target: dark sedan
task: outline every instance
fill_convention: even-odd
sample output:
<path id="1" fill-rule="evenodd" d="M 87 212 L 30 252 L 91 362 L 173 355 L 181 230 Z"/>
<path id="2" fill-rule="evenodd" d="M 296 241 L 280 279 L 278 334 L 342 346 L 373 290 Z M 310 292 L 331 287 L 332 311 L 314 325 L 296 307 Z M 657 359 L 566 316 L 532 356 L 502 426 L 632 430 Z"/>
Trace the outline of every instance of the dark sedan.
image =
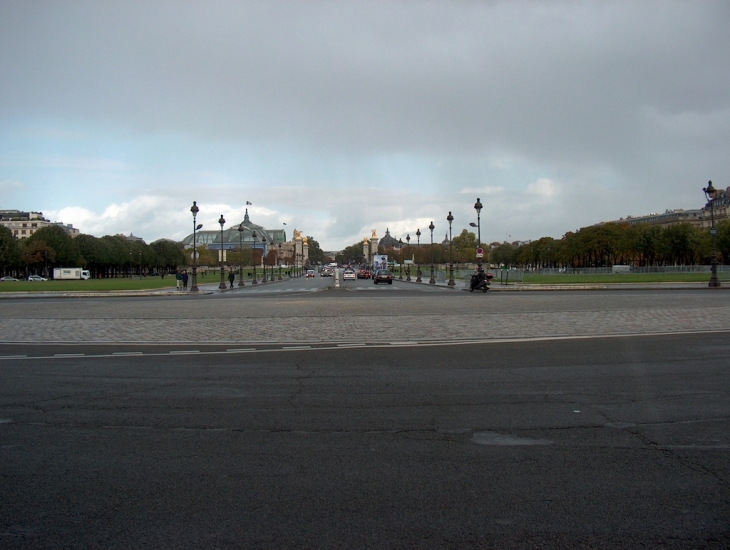
<path id="1" fill-rule="evenodd" d="M 391 285 L 393 280 L 393 275 L 389 270 L 385 269 L 378 270 L 373 277 L 374 284 L 378 284 L 378 282 L 386 282 Z"/>

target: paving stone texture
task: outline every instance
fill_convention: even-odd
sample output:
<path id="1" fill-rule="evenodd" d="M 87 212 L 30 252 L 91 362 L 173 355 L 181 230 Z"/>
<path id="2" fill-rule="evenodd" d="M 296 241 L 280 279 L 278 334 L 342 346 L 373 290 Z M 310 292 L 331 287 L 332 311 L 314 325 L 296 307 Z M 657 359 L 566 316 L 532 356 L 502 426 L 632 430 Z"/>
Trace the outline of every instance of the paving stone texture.
<path id="1" fill-rule="evenodd" d="M 377 293 L 326 291 L 316 293 L 257 297 L 243 293 L 178 299 L 170 297 L 24 300 L 3 302 L 0 320 L 0 343 L 156 343 L 177 342 L 189 344 L 311 342 L 385 342 L 437 340 L 501 339 L 630 334 L 648 334 L 730 330 L 730 293 L 697 290 L 681 291 L 638 291 L 471 294 L 462 292 L 406 293 L 385 292 Z"/>

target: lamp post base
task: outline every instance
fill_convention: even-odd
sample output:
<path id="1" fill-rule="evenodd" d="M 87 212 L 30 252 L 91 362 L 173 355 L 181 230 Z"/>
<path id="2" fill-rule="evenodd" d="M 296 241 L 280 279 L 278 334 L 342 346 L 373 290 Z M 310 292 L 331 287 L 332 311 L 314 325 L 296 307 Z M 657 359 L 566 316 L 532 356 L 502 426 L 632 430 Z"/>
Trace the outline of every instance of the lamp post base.
<path id="1" fill-rule="evenodd" d="M 196 266 L 193 266 L 192 269 L 191 281 L 191 285 L 190 292 L 198 292 L 199 290 L 197 284 L 197 270 Z"/>
<path id="2" fill-rule="evenodd" d="M 436 283 L 434 275 L 434 267 L 432 264 L 431 269 L 431 276 L 429 282 L 429 284 L 434 284 Z"/>
<path id="3" fill-rule="evenodd" d="M 720 281 L 717 276 L 717 262 L 713 261 L 711 268 L 711 277 L 708 285 L 710 288 L 714 288 L 721 287 Z"/>
<path id="4" fill-rule="evenodd" d="M 449 268 L 449 280 L 447 284 L 447 286 L 451 287 L 451 288 L 455 287 L 455 283 L 453 275 L 453 263 L 450 263 Z"/>

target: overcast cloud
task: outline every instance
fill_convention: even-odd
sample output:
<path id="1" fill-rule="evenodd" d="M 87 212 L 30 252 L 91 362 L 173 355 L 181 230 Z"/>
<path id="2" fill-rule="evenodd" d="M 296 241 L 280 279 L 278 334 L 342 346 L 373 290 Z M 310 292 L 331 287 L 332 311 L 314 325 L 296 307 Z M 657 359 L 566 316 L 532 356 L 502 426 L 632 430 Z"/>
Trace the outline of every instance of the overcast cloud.
<path id="1" fill-rule="evenodd" d="M 363 238 L 373 228 L 403 237 L 434 222 L 439 242 L 448 229 L 445 219 L 451 209 L 456 233 L 476 219 L 472 204 L 482 198 L 483 241 L 561 237 L 565 232 L 600 221 L 676 208 L 701 208 L 703 187 L 709 178 L 719 187 L 730 187 L 730 50 L 727 37 L 730 9 L 728 2 L 609 2 L 348 1 L 184 2 L 33 2 L 0 0 L 0 208 L 32 209 L 96 235 L 133 232 L 149 241 L 162 237 L 179 239 L 191 232 L 190 204 L 198 200 L 205 228 L 214 228 L 221 213 L 231 224 L 240 222 L 248 200 L 252 220 L 267 227 L 297 228 L 315 237 L 325 249 L 339 249 Z"/>

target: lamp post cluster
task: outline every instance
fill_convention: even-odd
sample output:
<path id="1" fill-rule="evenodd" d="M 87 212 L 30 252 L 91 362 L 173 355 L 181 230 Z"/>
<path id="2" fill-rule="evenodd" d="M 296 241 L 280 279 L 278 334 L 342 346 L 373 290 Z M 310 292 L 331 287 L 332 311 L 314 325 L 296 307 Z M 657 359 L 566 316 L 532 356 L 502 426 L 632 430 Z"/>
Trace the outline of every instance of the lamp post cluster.
<path id="1" fill-rule="evenodd" d="M 454 279 L 453 248 L 452 226 L 454 218 L 450 210 L 446 219 L 449 225 L 449 231 L 448 235 L 449 245 L 449 279 L 447 284 L 450 288 L 454 288 L 456 284 Z M 481 212 L 483 205 L 478 197 L 474 205 L 477 215 L 477 223 L 472 222 L 468 225 L 477 229 L 478 248 L 481 248 Z M 433 221 L 429 223 L 431 251 L 430 249 L 431 271 L 429 284 L 436 284 L 433 245 L 433 232 L 435 228 Z M 420 238 L 422 234 L 419 227 L 415 234 L 417 239 L 416 282 L 422 282 L 420 260 Z M 477 262 L 478 266 L 478 270 L 482 270 L 482 256 L 478 254 Z M 410 271 L 406 268 L 406 280 L 410 282 Z M 406 235 L 406 241 L 410 244 L 410 235 Z M 403 245 L 400 239 L 398 244 Z M 487 262 L 489 261 L 487 256 Z"/>

